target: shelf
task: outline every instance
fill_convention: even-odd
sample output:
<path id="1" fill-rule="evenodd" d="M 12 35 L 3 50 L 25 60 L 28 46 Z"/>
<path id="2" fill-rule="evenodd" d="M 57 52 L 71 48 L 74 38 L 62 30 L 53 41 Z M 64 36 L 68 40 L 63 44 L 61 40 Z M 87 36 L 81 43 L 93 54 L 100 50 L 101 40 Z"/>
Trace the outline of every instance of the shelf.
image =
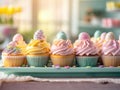
<path id="1" fill-rule="evenodd" d="M 106 67 L 102 68 L 98 67 L 93 67 L 89 68 L 83 67 L 72 67 L 68 69 L 61 67 L 63 68 L 58 68 L 58 69 L 51 67 L 33 67 L 35 68 L 31 67 L 9 67 L 11 68 L 0 67 L 0 71 L 8 74 L 13 74 L 21 76 L 21 75 L 23 76 L 27 75 L 36 77 L 47 78 L 74 78 L 72 77 L 77 78 L 84 78 L 93 77 L 91 78 L 100 77 L 120 77 L 120 68 L 118 67 L 112 67 L 114 68 Z"/>
<path id="2" fill-rule="evenodd" d="M 120 13 L 120 9 L 117 9 L 113 10 L 106 10 L 106 12 L 116 13 Z"/>
<path id="3" fill-rule="evenodd" d="M 100 26 L 96 26 L 89 24 L 79 24 L 79 28 L 89 28 L 87 29 L 91 28 L 90 29 L 92 28 L 97 30 L 98 29 L 111 30 L 116 29 L 120 29 L 120 27 L 113 27 L 109 28 Z"/>

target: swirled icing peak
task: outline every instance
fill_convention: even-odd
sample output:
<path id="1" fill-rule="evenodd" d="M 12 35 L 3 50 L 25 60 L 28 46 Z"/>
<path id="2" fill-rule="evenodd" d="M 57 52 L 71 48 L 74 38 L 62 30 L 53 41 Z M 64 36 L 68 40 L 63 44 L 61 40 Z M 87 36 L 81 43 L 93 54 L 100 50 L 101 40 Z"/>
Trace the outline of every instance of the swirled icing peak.
<path id="1" fill-rule="evenodd" d="M 74 44 L 74 48 L 76 55 L 81 56 L 85 56 L 83 55 L 87 56 L 92 55 L 97 55 L 98 52 L 96 47 L 95 47 L 93 43 L 90 39 L 90 37 L 88 33 L 84 32 L 83 32 L 81 33 L 80 34 L 78 40 L 76 40 Z"/>
<path id="2" fill-rule="evenodd" d="M 83 32 L 79 34 L 79 38 L 77 39 L 82 40 L 90 40 L 90 37 L 88 33 L 84 32 Z"/>
<path id="3" fill-rule="evenodd" d="M 119 43 L 115 40 L 109 40 L 105 42 L 102 47 L 102 51 L 103 55 L 114 55 L 112 56 L 120 55 L 120 48 Z"/>
<path id="4" fill-rule="evenodd" d="M 6 46 L 8 47 L 4 49 L 2 53 L 2 54 L 9 55 L 15 55 L 22 54 L 20 49 L 21 48 L 17 47 L 17 45 L 16 41 L 12 41 Z"/>
<path id="5" fill-rule="evenodd" d="M 86 55 L 85 56 L 93 55 L 97 55 L 98 53 L 97 49 L 92 42 L 93 41 L 87 40 L 76 40 L 74 44 L 74 48 L 76 55 L 82 56 Z"/>
<path id="6" fill-rule="evenodd" d="M 45 40 L 45 36 L 42 30 L 37 30 L 34 35 L 34 39 L 37 40 Z"/>
<path id="7" fill-rule="evenodd" d="M 13 47 L 17 46 L 17 45 L 16 41 L 12 41 L 6 46 L 10 46 Z"/>
<path id="8" fill-rule="evenodd" d="M 61 39 L 59 40 L 55 40 L 53 43 L 52 47 L 51 48 L 51 52 L 52 54 L 61 55 L 69 55 L 74 54 L 74 52 L 72 44 L 70 40 L 65 40 Z"/>
<path id="9" fill-rule="evenodd" d="M 52 54 L 61 55 L 70 55 L 74 54 L 73 46 L 70 40 L 68 40 L 66 34 L 63 32 L 59 32 L 56 36 L 57 40 L 56 38 L 53 42 L 53 45 L 51 47 L 51 52 Z"/>
<path id="10" fill-rule="evenodd" d="M 38 55 L 48 53 L 50 52 L 50 44 L 48 43 L 44 40 L 43 41 L 41 40 L 31 40 L 29 44 L 27 46 L 27 54 L 36 55 Z"/>

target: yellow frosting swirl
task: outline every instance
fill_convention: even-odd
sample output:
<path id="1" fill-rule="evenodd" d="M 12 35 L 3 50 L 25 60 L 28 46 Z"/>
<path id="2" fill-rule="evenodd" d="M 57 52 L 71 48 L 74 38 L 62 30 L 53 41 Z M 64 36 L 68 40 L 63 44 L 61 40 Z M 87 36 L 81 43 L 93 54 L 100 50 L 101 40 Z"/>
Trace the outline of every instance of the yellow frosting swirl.
<path id="1" fill-rule="evenodd" d="M 26 51 L 27 49 L 27 54 L 33 55 L 37 55 L 49 53 L 50 51 L 50 44 L 48 43 L 44 40 L 31 40 L 29 44 L 28 45 Z"/>

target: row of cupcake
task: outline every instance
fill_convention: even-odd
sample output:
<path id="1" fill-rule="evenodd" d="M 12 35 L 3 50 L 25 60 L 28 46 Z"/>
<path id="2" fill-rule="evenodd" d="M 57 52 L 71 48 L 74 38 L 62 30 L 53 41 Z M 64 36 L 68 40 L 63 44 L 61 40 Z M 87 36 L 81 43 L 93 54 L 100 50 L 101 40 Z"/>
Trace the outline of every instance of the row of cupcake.
<path id="1" fill-rule="evenodd" d="M 120 66 L 120 40 L 116 40 L 114 34 L 111 32 L 106 33 L 106 32 L 101 33 L 98 29 L 95 33 L 93 38 L 91 38 L 91 39 L 96 47 L 98 51 L 98 55 L 101 57 L 102 61 L 105 66 Z"/>
<path id="2" fill-rule="evenodd" d="M 51 46 L 50 45 L 46 40 L 45 36 L 41 30 L 37 30 L 39 31 L 36 31 L 33 38 L 28 45 L 27 45 L 23 39 L 22 35 L 18 34 L 15 35 L 12 40 L 3 51 L 2 53 L 2 57 L 3 63 L 5 67 L 12 67 L 21 66 L 24 64 L 28 64 L 29 66 L 33 66 L 40 67 L 45 66 L 50 58 L 53 64 L 53 65 L 64 66 L 72 66 L 74 62 L 75 61 L 76 61 L 76 65 L 81 66 L 96 66 L 98 61 L 98 59 L 101 55 L 102 57 L 102 58 L 104 66 L 120 66 L 120 46 L 118 42 L 114 39 L 113 33 L 110 32 L 106 34 L 104 41 L 102 42 L 103 43 L 97 42 L 102 40 L 100 39 L 95 41 L 91 39 L 88 33 L 84 32 L 80 33 L 78 39 L 78 41 L 77 39 L 73 45 L 70 40 L 69 40 L 64 32 L 59 32 L 56 36 L 56 38 Z M 97 44 L 101 43 L 100 47 L 97 47 Z"/>

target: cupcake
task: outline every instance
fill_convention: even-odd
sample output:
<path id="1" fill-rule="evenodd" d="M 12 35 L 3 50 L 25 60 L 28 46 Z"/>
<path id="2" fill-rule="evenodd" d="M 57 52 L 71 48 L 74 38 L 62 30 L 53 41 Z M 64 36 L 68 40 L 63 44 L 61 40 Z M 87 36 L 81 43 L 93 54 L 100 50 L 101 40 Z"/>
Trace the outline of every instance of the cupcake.
<path id="1" fill-rule="evenodd" d="M 62 67 L 65 66 L 72 66 L 73 65 L 74 57 L 74 52 L 73 47 L 71 41 L 67 39 L 66 34 L 63 32 L 59 32 L 56 37 L 56 40 L 54 40 L 52 45 L 51 48 L 51 54 L 50 58 L 51 56 L 51 60 L 53 64 L 53 65 L 57 65 Z"/>
<path id="2" fill-rule="evenodd" d="M 103 43 L 102 50 L 102 55 L 103 53 L 102 58 L 104 66 L 108 67 L 109 66 L 120 66 L 120 48 L 119 44 L 117 40 L 116 41 L 112 32 L 108 32 L 110 33 L 107 33 L 104 44 Z"/>
<path id="3" fill-rule="evenodd" d="M 98 58 L 98 54 L 97 56 L 98 52 L 97 49 L 94 45 L 92 41 L 91 42 L 90 37 L 88 33 L 84 32 L 80 33 L 79 36 L 78 40 L 76 40 L 74 44 L 74 48 L 76 56 L 76 59 L 77 65 L 82 67 L 89 66 L 96 66 L 97 64 Z"/>
<path id="4" fill-rule="evenodd" d="M 16 34 L 15 36 L 14 34 L 13 41 L 17 42 L 16 43 L 18 48 L 20 48 L 22 53 L 25 55 L 26 55 L 26 49 L 27 45 L 25 41 L 23 40 L 23 36 L 20 34 Z M 25 66 L 27 64 L 27 60 L 25 60 L 24 62 Z"/>
<path id="5" fill-rule="evenodd" d="M 102 47 L 103 44 L 105 40 L 106 32 L 103 32 L 100 36 L 99 40 L 94 43 L 98 50 L 99 55 L 101 55 Z"/>
<path id="6" fill-rule="evenodd" d="M 46 42 L 46 39 L 42 31 L 41 30 L 37 30 L 39 31 L 36 31 L 33 38 L 28 45 L 26 51 L 27 49 L 27 61 L 29 66 L 42 67 L 46 65 L 49 59 L 50 45 L 50 44 Z"/>
<path id="7" fill-rule="evenodd" d="M 103 63 L 101 58 L 102 52 L 102 46 L 105 41 L 106 33 L 107 32 L 104 32 L 100 35 L 100 39 L 94 43 L 98 51 L 99 58 L 98 61 L 101 66 Z"/>
<path id="8" fill-rule="evenodd" d="M 23 54 L 21 50 L 17 45 L 16 41 L 11 41 L 3 51 L 2 54 L 2 58 L 4 67 L 18 67 L 23 65 L 25 60 L 26 60 L 26 56 Z"/>

